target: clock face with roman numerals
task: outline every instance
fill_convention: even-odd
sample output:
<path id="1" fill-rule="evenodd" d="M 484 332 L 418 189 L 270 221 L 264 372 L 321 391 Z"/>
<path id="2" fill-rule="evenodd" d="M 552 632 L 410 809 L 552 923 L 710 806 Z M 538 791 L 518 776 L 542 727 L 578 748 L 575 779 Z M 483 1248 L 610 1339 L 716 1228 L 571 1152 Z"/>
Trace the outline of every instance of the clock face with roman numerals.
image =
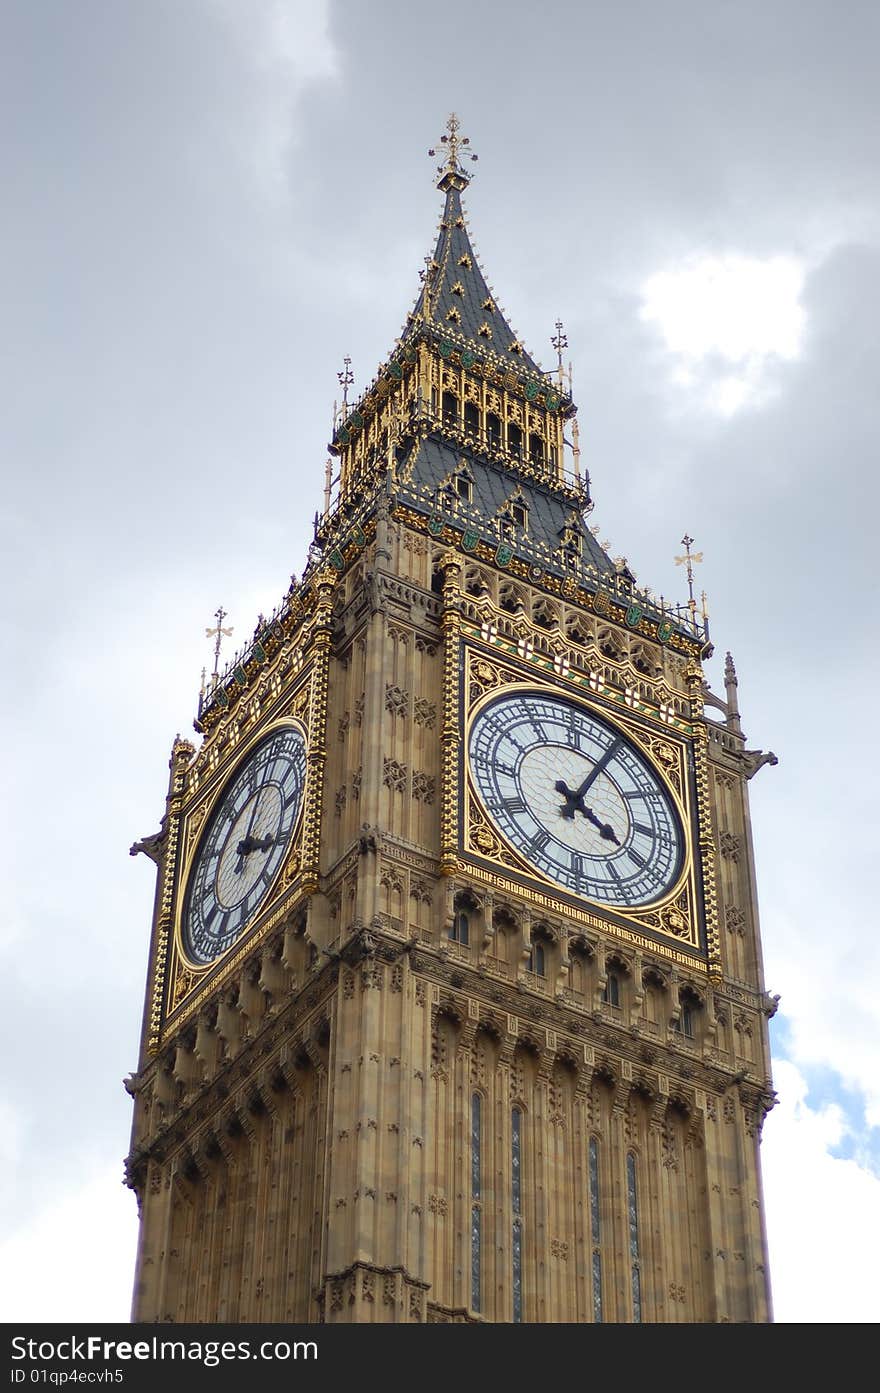
<path id="1" fill-rule="evenodd" d="M 299 727 L 290 725 L 273 730 L 249 752 L 223 791 L 200 842 L 189 881 L 183 916 L 183 947 L 191 963 L 208 964 L 225 952 L 237 939 L 270 890 L 295 831 L 303 799 L 306 770 L 306 742 Z"/>
<path id="2" fill-rule="evenodd" d="M 640 908 L 662 899 L 673 887 L 681 873 L 684 851 L 683 827 L 670 795 L 642 753 L 620 731 L 580 705 L 552 694 L 524 692 L 499 696 L 483 707 L 473 722 L 468 745 L 470 775 L 488 817 L 510 846 L 542 875 L 573 894 L 609 906 Z"/>

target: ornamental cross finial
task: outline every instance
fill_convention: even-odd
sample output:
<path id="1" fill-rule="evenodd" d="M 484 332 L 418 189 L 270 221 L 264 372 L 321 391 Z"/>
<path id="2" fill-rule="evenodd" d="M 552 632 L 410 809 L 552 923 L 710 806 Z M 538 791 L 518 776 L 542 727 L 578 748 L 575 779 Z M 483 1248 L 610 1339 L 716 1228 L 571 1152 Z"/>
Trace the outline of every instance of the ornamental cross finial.
<path id="1" fill-rule="evenodd" d="M 694 539 L 686 533 L 680 542 L 685 548 L 685 555 L 675 557 L 675 565 L 686 565 L 689 590 L 689 599 L 688 606 L 692 613 L 696 610 L 696 602 L 694 596 L 693 582 L 694 578 L 693 565 L 703 561 L 703 552 L 691 553 L 691 549 Z"/>
<path id="2" fill-rule="evenodd" d="M 224 636 L 231 636 L 233 632 L 232 626 L 223 628 L 223 621 L 228 615 L 221 605 L 215 613 L 216 627 L 205 629 L 205 637 L 215 637 L 214 656 L 214 666 L 212 677 L 215 681 L 219 674 L 219 659 L 221 643 Z"/>
<path id="3" fill-rule="evenodd" d="M 457 116 L 453 111 L 447 121 L 447 133 L 441 137 L 441 144 L 446 146 L 445 156 L 446 163 L 437 167 L 437 173 L 443 176 L 451 173 L 468 179 L 459 158 L 459 150 L 470 145 L 469 137 L 460 135 L 460 122 Z M 431 147 L 428 152 L 429 156 L 436 157 L 438 153 L 437 147 Z M 471 161 L 476 163 L 478 156 L 469 149 L 468 154 Z"/>
<path id="4" fill-rule="evenodd" d="M 343 390 L 343 417 L 347 415 L 348 401 L 348 388 L 354 383 L 354 376 L 351 370 L 351 358 L 347 354 L 344 358 L 344 367 L 343 371 L 337 373 L 338 380 Z"/>
<path id="5" fill-rule="evenodd" d="M 568 348 L 568 341 L 567 336 L 564 332 L 563 321 L 557 320 L 555 325 L 556 331 L 555 335 L 551 337 L 551 343 L 557 354 L 557 365 L 558 379 L 560 386 L 564 386 L 563 351 Z"/>

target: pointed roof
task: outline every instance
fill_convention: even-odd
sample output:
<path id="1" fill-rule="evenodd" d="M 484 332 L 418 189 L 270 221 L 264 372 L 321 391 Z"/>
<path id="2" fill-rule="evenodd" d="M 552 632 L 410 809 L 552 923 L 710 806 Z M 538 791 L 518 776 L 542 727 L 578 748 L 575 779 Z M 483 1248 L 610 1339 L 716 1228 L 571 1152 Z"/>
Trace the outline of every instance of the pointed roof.
<path id="1" fill-rule="evenodd" d="M 403 334 L 404 339 L 412 337 L 420 325 L 426 324 L 449 333 L 454 340 L 467 340 L 481 356 L 493 356 L 520 374 L 543 378 L 544 374 L 508 322 L 487 282 L 470 238 L 461 198 L 471 179 L 460 159 L 461 148 L 469 145 L 469 138 L 459 136 L 460 124 L 454 113 L 447 123 L 447 134 L 441 138 L 445 148 L 445 164 L 438 167 L 438 188 L 445 193 L 445 203 L 433 256 L 426 259 L 422 288 Z M 471 161 L 477 156 L 469 151 Z"/>
<path id="2" fill-rule="evenodd" d="M 465 338 L 482 355 L 493 354 L 519 373 L 543 377 L 541 368 L 524 348 L 520 339 L 508 322 L 486 280 L 471 241 L 461 200 L 461 193 L 467 182 L 466 174 L 448 172 L 440 182 L 446 197 L 433 256 L 428 262 L 423 284 L 404 336 L 408 337 L 421 321 L 445 330 L 456 339 Z"/>

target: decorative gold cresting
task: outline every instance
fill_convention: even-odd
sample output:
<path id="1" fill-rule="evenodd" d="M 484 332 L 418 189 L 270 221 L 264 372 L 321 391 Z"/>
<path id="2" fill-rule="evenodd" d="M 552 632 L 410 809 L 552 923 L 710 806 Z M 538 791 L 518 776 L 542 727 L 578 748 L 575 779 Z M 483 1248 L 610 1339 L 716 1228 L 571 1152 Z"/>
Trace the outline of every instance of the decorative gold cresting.
<path id="1" fill-rule="evenodd" d="M 450 182 L 456 183 L 462 189 L 469 181 L 471 177 L 464 168 L 459 157 L 459 152 L 462 147 L 470 147 L 470 137 L 460 135 L 460 121 L 453 111 L 447 121 L 447 133 L 441 137 L 441 144 L 445 146 L 446 163 L 437 166 L 437 172 L 440 176 L 438 187 L 445 190 Z M 468 149 L 467 154 L 472 162 L 477 162 L 478 156 Z M 429 157 L 436 157 L 438 150 L 435 146 L 428 150 Z"/>
<path id="2" fill-rule="evenodd" d="M 462 566 L 460 557 L 450 550 L 443 558 L 443 609 L 441 622 L 444 646 L 443 669 L 443 718 L 441 736 L 441 875 L 453 875 L 458 867 L 458 833 L 460 806 L 458 773 L 461 738 L 458 703 L 461 655 L 460 650 L 460 589 Z"/>
<path id="3" fill-rule="evenodd" d="M 311 895 L 318 890 L 321 836 L 321 822 L 324 770 L 327 755 L 326 728 L 328 706 L 332 619 L 335 579 L 329 568 L 316 575 L 317 600 L 308 647 L 313 664 L 309 700 L 309 738 L 300 857 L 301 883 L 304 893 Z"/>
<path id="4" fill-rule="evenodd" d="M 170 776 L 166 808 L 167 826 L 165 851 L 160 866 L 160 880 L 158 894 L 158 908 L 152 977 L 152 991 L 147 1029 L 146 1050 L 151 1056 L 157 1053 L 160 1044 L 166 976 L 173 916 L 175 886 L 182 806 L 185 794 L 186 771 L 195 753 L 193 744 L 178 735 L 175 739 L 169 764 Z"/>

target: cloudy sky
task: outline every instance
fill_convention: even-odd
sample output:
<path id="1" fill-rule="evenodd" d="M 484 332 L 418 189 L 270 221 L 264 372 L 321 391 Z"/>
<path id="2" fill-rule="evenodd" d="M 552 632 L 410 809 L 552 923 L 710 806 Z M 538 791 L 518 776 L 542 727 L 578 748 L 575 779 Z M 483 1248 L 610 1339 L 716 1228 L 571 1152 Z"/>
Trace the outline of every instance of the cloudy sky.
<path id="1" fill-rule="evenodd" d="M 554 320 L 565 322 L 599 532 L 652 588 L 683 598 L 683 573 L 673 565 L 685 529 L 696 539 L 718 653 L 708 674 L 719 689 L 725 650 L 734 652 L 748 744 L 780 756 L 751 783 L 767 985 L 783 997 L 773 1028 L 778 1105 L 765 1124 L 763 1159 L 776 1319 L 792 1323 L 878 1319 L 873 1255 L 880 1240 L 880 1087 L 877 758 L 871 719 L 878 679 L 873 532 L 877 511 L 880 200 L 877 177 L 880 8 L 863 0 L 546 0 L 541 6 L 486 0 L 4 0 L 0 28 L 3 177 L 0 460 L 5 668 L 0 861 L 0 971 L 4 985 L 0 1074 L 0 1306 L 6 1319 L 128 1319 L 136 1224 L 134 1199 L 119 1183 L 131 1112 L 120 1080 L 135 1066 L 154 880 L 152 865 L 127 847 L 159 826 L 173 734 L 190 734 L 212 615 L 222 602 L 242 642 L 303 567 L 344 353 L 363 387 L 391 347 L 414 297 L 441 206 L 426 153 L 455 109 L 480 158 L 466 206 L 487 277 L 529 350 L 549 368 Z"/>

